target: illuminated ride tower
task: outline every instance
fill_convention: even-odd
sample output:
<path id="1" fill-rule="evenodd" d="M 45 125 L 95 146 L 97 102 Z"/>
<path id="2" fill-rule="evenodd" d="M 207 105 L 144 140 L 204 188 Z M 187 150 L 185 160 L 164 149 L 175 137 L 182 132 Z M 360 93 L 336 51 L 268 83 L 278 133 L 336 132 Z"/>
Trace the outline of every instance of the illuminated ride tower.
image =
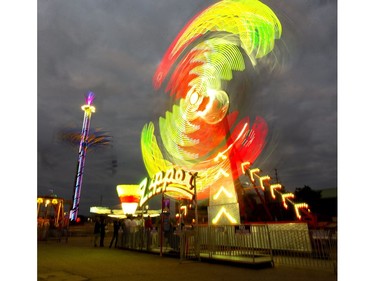
<path id="1" fill-rule="evenodd" d="M 88 92 L 85 97 L 86 104 L 81 107 L 84 112 L 84 116 L 79 149 L 77 168 L 72 204 L 72 207 L 70 211 L 69 219 L 72 221 L 76 221 L 78 215 L 79 205 L 81 190 L 83 175 L 85 161 L 88 144 L 89 128 L 90 126 L 91 114 L 95 112 L 95 108 L 92 104 L 95 97 L 94 92 Z"/>

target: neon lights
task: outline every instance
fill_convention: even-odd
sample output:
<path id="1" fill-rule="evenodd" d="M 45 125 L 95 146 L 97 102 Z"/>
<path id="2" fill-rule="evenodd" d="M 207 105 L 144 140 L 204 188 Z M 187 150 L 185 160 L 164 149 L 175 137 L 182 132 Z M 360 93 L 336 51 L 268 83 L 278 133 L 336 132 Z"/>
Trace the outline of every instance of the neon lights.
<path id="1" fill-rule="evenodd" d="M 128 185 L 122 184 L 124 185 L 117 185 L 116 189 L 120 200 L 122 209 L 125 215 L 128 214 L 133 214 L 136 212 L 140 199 L 139 189 L 139 185 Z"/>
<path id="2" fill-rule="evenodd" d="M 90 114 L 92 113 L 90 112 L 95 113 L 95 109 L 96 110 L 94 106 L 87 105 L 83 105 L 82 104 L 81 109 L 89 114 Z"/>
<path id="3" fill-rule="evenodd" d="M 271 178 L 268 176 L 263 176 L 259 178 L 260 185 L 263 191 L 265 190 L 264 182 L 268 182 Z"/>
<path id="4" fill-rule="evenodd" d="M 224 170 L 225 169 L 220 168 L 220 169 L 217 174 L 216 174 L 214 178 L 217 179 L 218 179 L 222 176 L 227 177 L 229 177 L 229 173 Z"/>
<path id="5" fill-rule="evenodd" d="M 181 169 L 172 168 L 165 171 L 167 172 L 161 171 L 155 174 L 154 179 L 149 182 L 147 178 L 144 179 L 139 186 L 141 195 L 140 206 L 141 206 L 149 199 L 154 196 L 163 192 L 177 192 L 177 194 L 168 194 L 172 197 L 176 197 L 180 196 L 183 198 L 191 199 L 193 195 L 192 189 L 194 188 L 194 181 L 193 173 L 185 171 Z"/>
<path id="6" fill-rule="evenodd" d="M 251 165 L 251 163 L 249 162 L 245 162 L 241 163 L 241 170 L 243 174 L 246 174 L 245 166 L 246 167 Z"/>
<path id="7" fill-rule="evenodd" d="M 92 103 L 95 97 L 95 94 L 92 92 L 88 92 L 85 97 L 86 104 L 90 106 L 91 106 Z"/>
<path id="8" fill-rule="evenodd" d="M 186 216 L 187 214 L 187 206 L 181 206 L 180 209 L 181 210 L 183 211 L 183 215 Z"/>
<path id="9" fill-rule="evenodd" d="M 235 45 L 240 44 L 255 66 L 256 64 L 256 59 L 261 57 L 272 51 L 274 44 L 274 40 L 280 38 L 282 30 L 281 24 L 271 9 L 259 1 L 238 1 L 221 1 L 215 4 L 198 14 L 181 32 L 169 48 L 156 72 L 154 76 L 154 87 L 159 88 L 172 65 L 189 43 L 195 39 L 200 37 L 210 31 L 224 31 L 236 35 L 235 38 L 241 42 L 233 44 Z M 230 61 L 235 61 L 232 55 Z M 229 41 L 232 38 L 224 38 Z M 234 56 L 235 59 L 240 56 Z"/>
<path id="10" fill-rule="evenodd" d="M 259 175 L 260 169 L 256 168 L 255 169 L 247 170 L 248 171 L 248 175 L 252 183 L 255 185 L 255 176 L 256 176 L 259 182 L 259 184 L 263 191 L 266 192 L 266 188 L 265 184 L 267 183 L 268 186 L 272 197 L 274 199 L 276 199 L 276 194 L 274 193 L 278 193 L 281 197 L 283 205 L 285 209 L 288 209 L 287 201 L 294 205 L 294 209 L 295 211 L 296 217 L 300 220 L 302 217 L 299 211 L 302 208 L 306 208 L 310 212 L 306 203 L 295 203 L 290 199 L 292 199 L 296 196 L 292 193 L 283 193 L 278 190 L 282 189 L 282 185 L 278 183 L 274 184 L 269 184 L 268 181 L 272 178 L 267 175 L 265 176 L 261 176 Z M 243 168 L 247 163 L 243 163 L 242 167 L 242 171 L 245 173 L 246 172 Z"/>
<path id="11" fill-rule="evenodd" d="M 226 152 L 219 152 L 218 154 L 214 159 L 215 162 L 217 162 L 221 159 L 222 160 L 226 160 L 227 158 L 227 157 L 224 153 Z"/>
<path id="12" fill-rule="evenodd" d="M 259 168 L 254 168 L 256 169 L 251 169 L 250 172 L 250 179 L 253 184 L 255 181 L 254 175 L 255 176 L 256 174 L 259 178 L 258 172 L 259 174 L 260 170 Z"/>
<path id="13" fill-rule="evenodd" d="M 282 187 L 282 185 L 280 184 L 271 184 L 270 186 L 270 190 L 272 198 L 275 199 L 276 199 L 276 197 L 274 191 L 274 190 L 279 189 L 283 188 Z"/>
<path id="14" fill-rule="evenodd" d="M 299 220 L 301 219 L 301 215 L 300 214 L 299 209 L 303 208 L 308 209 L 308 204 L 304 203 L 295 203 L 294 206 L 295 211 L 296 215 Z"/>
<path id="15" fill-rule="evenodd" d="M 222 215 L 226 215 L 225 216 L 230 222 L 230 223 L 234 224 L 238 223 L 236 219 L 232 216 L 231 216 L 229 212 L 228 213 L 225 207 L 222 207 L 218 213 L 217 214 L 212 221 L 213 224 L 217 224 Z"/>
<path id="16" fill-rule="evenodd" d="M 184 186 L 178 186 L 180 187 L 174 186 L 167 186 L 165 192 L 170 195 L 172 193 L 177 194 L 179 195 L 170 196 L 173 197 L 182 198 L 190 200 L 192 200 L 194 195 L 193 194 L 190 190 L 186 190 L 186 187 Z"/>
<path id="17" fill-rule="evenodd" d="M 281 195 L 284 208 L 287 209 L 288 207 L 288 205 L 286 203 L 286 199 L 289 198 L 293 198 L 295 197 L 293 193 L 286 193 Z"/>
<path id="18" fill-rule="evenodd" d="M 79 149 L 77 171 L 75 180 L 75 184 L 73 192 L 72 208 L 71 208 L 69 217 L 71 221 L 76 221 L 78 216 L 79 206 L 81 191 L 83 176 L 86 154 L 88 146 L 89 130 L 90 127 L 91 113 L 95 112 L 95 107 L 91 106 L 95 96 L 93 92 L 87 93 L 85 98 L 86 104 L 81 107 L 84 111 L 84 118 L 82 127 L 81 138 Z"/>
<path id="19" fill-rule="evenodd" d="M 224 186 L 221 186 L 219 190 L 213 197 L 214 200 L 217 200 L 223 192 L 228 198 L 232 198 L 233 196 L 233 194 L 232 194 L 226 190 Z"/>
<path id="20" fill-rule="evenodd" d="M 250 128 L 250 119 L 246 117 L 236 124 L 236 119 L 239 114 L 233 105 L 229 106 L 231 93 L 226 89 L 228 81 L 233 79 L 235 71 L 244 71 L 248 59 L 256 67 L 257 60 L 272 51 L 276 39 L 281 37 L 281 25 L 273 11 L 260 1 L 222 1 L 209 7 L 193 18 L 177 37 L 165 54 L 154 76 L 154 86 L 159 89 L 165 79 L 165 91 L 175 98 L 173 106 L 159 121 L 160 138 L 154 137 L 154 127 L 152 123 L 145 125 L 141 138 L 142 153 L 146 169 L 150 178 L 154 178 L 159 171 L 165 171 L 177 165 L 187 170 L 196 171 L 201 175 L 206 175 L 197 181 L 197 199 L 206 199 L 212 186 L 223 186 L 225 175 L 219 175 L 215 172 L 222 168 L 226 171 L 232 169 L 230 174 L 235 181 L 238 177 L 237 163 L 245 161 L 254 162 L 263 149 L 268 129 L 266 122 L 258 116 Z"/>
<path id="21" fill-rule="evenodd" d="M 111 210 L 110 209 L 106 207 L 97 206 L 93 206 L 91 207 L 90 208 L 90 213 L 101 214 L 111 214 Z"/>
<path id="22" fill-rule="evenodd" d="M 239 214 L 234 184 L 240 174 L 240 163 L 245 162 L 253 163 L 261 152 L 265 144 L 268 128 L 266 121 L 258 116 L 250 124 L 250 117 L 244 117 L 237 123 L 237 117 L 241 115 L 230 101 L 235 92 L 230 89 L 227 82 L 235 77 L 234 72 L 243 71 L 250 62 L 252 71 L 256 66 L 258 60 L 273 51 L 275 40 L 280 39 L 282 28 L 280 22 L 271 9 L 259 1 L 247 1 L 243 0 L 231 1 L 223 0 L 209 7 L 196 15 L 179 34 L 166 52 L 154 75 L 154 86 L 157 90 L 164 84 L 164 89 L 173 99 L 172 106 L 159 121 L 159 137 L 155 137 L 155 129 L 152 122 L 144 126 L 141 137 L 142 156 L 149 178 L 155 179 L 150 183 L 145 179 L 140 185 L 142 192 L 141 205 L 149 198 L 158 193 L 167 191 L 169 186 L 179 187 L 179 184 L 170 184 L 165 173 L 176 166 L 199 173 L 200 177 L 196 183 L 197 200 L 210 198 L 210 202 L 215 201 L 214 197 L 226 192 L 217 190 L 223 187 L 235 200 L 219 202 L 227 205 L 234 204 L 233 208 L 227 207 L 231 216 L 236 219 Z M 217 211 L 219 206 L 211 209 Z M 251 179 L 254 183 L 254 174 Z"/>

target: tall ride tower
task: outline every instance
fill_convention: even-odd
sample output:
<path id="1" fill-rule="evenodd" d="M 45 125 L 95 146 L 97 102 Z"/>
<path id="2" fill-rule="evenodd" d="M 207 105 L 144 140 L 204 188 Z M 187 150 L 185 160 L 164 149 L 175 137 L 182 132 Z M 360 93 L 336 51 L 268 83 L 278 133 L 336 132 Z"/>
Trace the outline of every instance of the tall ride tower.
<path id="1" fill-rule="evenodd" d="M 75 180 L 75 184 L 73 192 L 72 209 L 71 207 L 69 218 L 72 221 L 76 221 L 78 215 L 79 205 L 81 190 L 83 176 L 84 166 L 88 144 L 89 128 L 90 126 L 91 114 L 95 112 L 95 108 L 92 104 L 95 97 L 94 92 L 88 92 L 85 96 L 86 103 L 81 107 L 84 112 L 83 127 L 82 125 L 81 139 L 79 149 L 77 168 L 77 171 Z"/>

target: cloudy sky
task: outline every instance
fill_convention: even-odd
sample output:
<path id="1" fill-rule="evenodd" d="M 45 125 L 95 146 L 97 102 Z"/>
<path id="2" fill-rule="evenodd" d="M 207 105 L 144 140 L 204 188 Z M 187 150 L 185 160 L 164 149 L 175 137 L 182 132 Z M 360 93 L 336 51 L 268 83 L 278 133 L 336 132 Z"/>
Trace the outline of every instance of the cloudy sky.
<path id="1" fill-rule="evenodd" d="M 84 114 L 80 108 L 88 91 L 93 91 L 96 95 L 94 102 L 96 109 L 91 121 L 91 129 L 100 129 L 112 136 L 112 145 L 88 151 L 83 181 L 80 208 L 80 213 L 88 215 L 90 206 L 101 204 L 111 206 L 119 204 L 116 192 L 116 184 L 138 184 L 146 175 L 140 148 L 140 136 L 143 126 L 150 121 L 156 122 L 168 109 L 169 97 L 153 90 L 152 79 L 155 70 L 169 45 L 188 20 L 199 11 L 217 1 L 197 0 L 137 0 L 113 0 L 109 1 L 89 0 L 39 0 L 37 9 L 37 191 L 39 195 L 48 194 L 51 190 L 60 196 L 68 199 L 72 198 L 79 149 L 59 139 L 59 132 L 69 129 L 80 130 Z M 277 43 L 282 47 L 282 67 L 271 76 L 254 82 L 257 86 L 247 110 L 266 119 L 270 128 L 269 142 L 256 165 L 273 178 L 276 168 L 279 180 L 290 191 L 307 185 L 314 189 L 337 188 L 337 3 L 333 0 L 286 0 L 282 1 L 265 1 L 277 14 L 283 26 L 282 40 Z M 113 167 L 112 161 L 117 161 L 117 167 Z"/>

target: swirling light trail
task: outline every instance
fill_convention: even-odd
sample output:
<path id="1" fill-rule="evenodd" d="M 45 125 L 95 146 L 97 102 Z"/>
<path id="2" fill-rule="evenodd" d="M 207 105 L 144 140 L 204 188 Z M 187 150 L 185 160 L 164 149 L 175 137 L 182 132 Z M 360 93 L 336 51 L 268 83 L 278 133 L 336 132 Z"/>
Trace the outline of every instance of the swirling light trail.
<path id="1" fill-rule="evenodd" d="M 154 75 L 154 85 L 157 90 L 166 81 L 165 90 L 178 102 L 159 121 L 161 144 L 154 135 L 154 127 L 152 123 L 145 126 L 142 132 L 141 143 L 144 163 L 151 178 L 159 171 L 175 166 L 199 173 L 198 186 L 198 199 L 203 199 L 208 196 L 208 189 L 212 186 L 220 186 L 223 177 L 218 171 L 224 171 L 236 179 L 239 175 L 241 162 L 254 162 L 264 147 L 268 129 L 266 122 L 262 117 L 256 117 L 252 125 L 248 116 L 236 123 L 238 113 L 235 109 L 229 112 L 229 95 L 235 95 L 240 93 L 227 93 L 226 81 L 233 79 L 233 71 L 244 71 L 246 56 L 255 69 L 257 60 L 272 52 L 276 39 L 280 38 L 282 29 L 281 24 L 271 9 L 259 1 L 234 1 L 224 0 L 209 7 L 196 15 L 182 30 L 168 49 Z M 219 155 L 224 156 L 219 161 L 215 161 Z"/>

